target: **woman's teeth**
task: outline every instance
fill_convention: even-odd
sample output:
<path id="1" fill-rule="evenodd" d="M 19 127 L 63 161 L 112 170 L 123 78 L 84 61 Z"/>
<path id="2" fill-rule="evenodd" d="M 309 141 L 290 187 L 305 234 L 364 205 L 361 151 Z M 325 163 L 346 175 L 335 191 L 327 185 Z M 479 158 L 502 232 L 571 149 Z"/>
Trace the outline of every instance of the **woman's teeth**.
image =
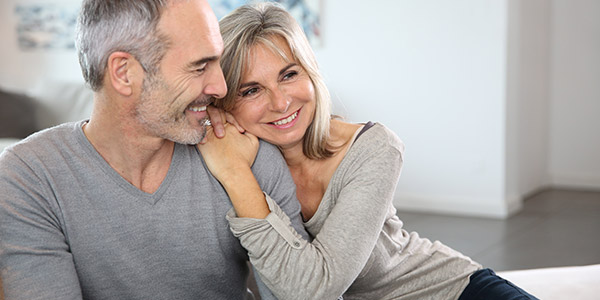
<path id="1" fill-rule="evenodd" d="M 274 122 L 272 123 L 275 125 L 279 126 L 284 125 L 290 122 L 296 118 L 298 114 L 298 112 L 295 112 L 295 113 L 288 117 L 288 118 Z"/>
<path id="2" fill-rule="evenodd" d="M 206 111 L 207 106 L 192 106 L 187 109 L 194 112 L 196 112 Z"/>

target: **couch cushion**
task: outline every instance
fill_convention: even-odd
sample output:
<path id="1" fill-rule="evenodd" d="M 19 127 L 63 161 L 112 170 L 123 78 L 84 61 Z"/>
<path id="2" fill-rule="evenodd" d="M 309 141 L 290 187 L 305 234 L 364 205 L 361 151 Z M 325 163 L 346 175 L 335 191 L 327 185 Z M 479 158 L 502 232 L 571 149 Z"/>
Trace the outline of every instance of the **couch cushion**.
<path id="1" fill-rule="evenodd" d="M 24 95 L 14 93 L 0 90 L 0 138 L 23 138 L 36 131 L 38 127 L 35 112 L 36 106 L 32 99 Z"/>
<path id="2" fill-rule="evenodd" d="M 34 98 L 39 106 L 36 113 L 38 124 L 40 129 L 47 128 L 67 122 L 77 121 L 89 118 L 93 105 L 93 92 L 82 83 L 76 82 L 56 82 L 48 81 L 37 86 L 27 94 Z"/>
<path id="3" fill-rule="evenodd" d="M 595 265 L 560 267 L 522 270 L 498 272 L 498 275 L 512 282 L 540 299 L 549 300 L 576 299 L 580 300 L 595 299 L 599 299 L 600 291 L 600 264 Z"/>

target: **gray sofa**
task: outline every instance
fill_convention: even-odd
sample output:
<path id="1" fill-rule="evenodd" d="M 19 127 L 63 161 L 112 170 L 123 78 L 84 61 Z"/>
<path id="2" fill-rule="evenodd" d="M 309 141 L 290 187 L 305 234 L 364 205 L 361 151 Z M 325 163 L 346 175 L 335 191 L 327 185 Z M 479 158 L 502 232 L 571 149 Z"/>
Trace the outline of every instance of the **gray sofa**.
<path id="1" fill-rule="evenodd" d="M 47 82 L 22 93 L 14 92 L 0 89 L 0 151 L 33 133 L 65 122 L 76 121 L 89 118 L 93 104 L 93 93 L 83 83 L 63 82 Z"/>

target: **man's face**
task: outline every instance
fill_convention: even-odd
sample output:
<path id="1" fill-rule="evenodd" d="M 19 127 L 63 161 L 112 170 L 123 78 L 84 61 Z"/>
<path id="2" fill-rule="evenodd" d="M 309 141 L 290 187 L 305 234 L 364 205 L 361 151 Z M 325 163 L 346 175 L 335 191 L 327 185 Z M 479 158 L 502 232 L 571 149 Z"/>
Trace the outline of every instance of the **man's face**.
<path id="1" fill-rule="evenodd" d="M 184 144 L 196 144 L 203 138 L 206 132 L 206 121 L 208 117 L 206 111 L 206 106 L 211 103 L 213 98 L 221 98 L 226 94 L 227 90 L 219 62 L 223 49 L 223 43 L 216 18 L 206 1 L 201 0 L 174 2 L 165 9 L 158 25 L 159 33 L 167 36 L 169 43 L 168 49 L 160 63 L 157 74 L 145 77 L 139 101 L 135 109 L 135 117 L 151 135 L 167 139 Z"/>

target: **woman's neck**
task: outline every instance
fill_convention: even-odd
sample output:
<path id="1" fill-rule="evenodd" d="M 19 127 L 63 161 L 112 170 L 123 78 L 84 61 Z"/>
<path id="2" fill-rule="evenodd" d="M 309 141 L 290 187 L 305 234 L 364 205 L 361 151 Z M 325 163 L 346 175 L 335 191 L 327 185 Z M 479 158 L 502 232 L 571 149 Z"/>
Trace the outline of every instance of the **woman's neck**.
<path id="1" fill-rule="evenodd" d="M 330 143 L 334 148 L 334 155 L 330 157 L 322 159 L 312 159 L 306 156 L 303 151 L 303 143 L 298 143 L 297 145 L 281 150 L 297 187 L 297 195 L 302 207 L 302 213 L 306 221 L 314 215 L 332 177 L 347 151 L 355 133 L 360 127 L 360 125 L 342 122 L 333 119 L 330 126 Z"/>
<path id="2" fill-rule="evenodd" d="M 297 167 L 304 164 L 308 163 L 311 159 L 306 156 L 303 151 L 303 141 L 292 147 L 282 148 L 280 146 L 280 149 L 286 162 L 289 167 Z"/>

